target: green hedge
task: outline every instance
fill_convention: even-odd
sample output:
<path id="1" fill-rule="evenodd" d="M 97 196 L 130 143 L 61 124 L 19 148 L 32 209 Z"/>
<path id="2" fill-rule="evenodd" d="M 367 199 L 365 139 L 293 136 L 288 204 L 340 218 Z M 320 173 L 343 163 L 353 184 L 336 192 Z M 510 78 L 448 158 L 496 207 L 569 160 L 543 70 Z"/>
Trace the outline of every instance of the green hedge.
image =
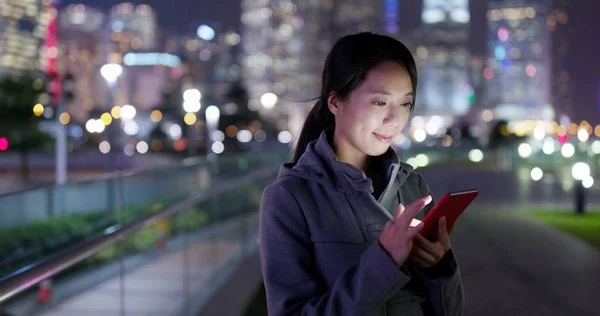
<path id="1" fill-rule="evenodd" d="M 88 239 L 101 233 L 107 228 L 119 223 L 120 215 L 118 210 L 112 214 L 103 209 L 88 215 L 68 215 L 43 221 L 33 222 L 24 226 L 0 231 L 0 278 L 69 246 Z M 124 251 L 128 255 L 151 249 L 162 236 L 166 239 L 177 236 L 185 232 L 199 229 L 211 222 L 223 220 L 237 215 L 247 210 L 250 205 L 258 206 L 262 190 L 269 181 L 261 181 L 244 187 L 233 189 L 197 206 L 191 207 L 174 216 L 144 228 L 124 240 Z M 186 196 L 180 195 L 161 200 L 157 202 L 137 207 L 123 207 L 123 219 L 126 224 L 137 218 L 159 210 L 166 206 L 183 199 Z M 112 260 L 120 255 L 116 244 L 108 247 L 86 260 L 81 266 L 88 264 L 101 264 Z M 207 210 L 216 206 L 219 211 L 215 214 L 210 214 Z M 15 259 L 8 263 L 4 262 L 10 258 Z"/>
<path id="2" fill-rule="evenodd" d="M 101 233 L 106 229 L 118 223 L 120 216 L 118 210 L 113 214 L 102 210 L 87 214 L 72 214 L 40 221 L 32 222 L 24 226 L 11 228 L 0 231 L 0 278 L 20 268 L 33 263 L 69 246 L 88 239 Z M 123 218 L 126 223 L 181 199 L 181 196 L 163 199 L 159 202 L 136 207 L 123 207 Z M 127 247 L 128 250 L 140 250 L 147 249 L 142 247 L 147 245 L 152 236 L 142 230 L 136 234 L 131 246 Z M 113 252 L 110 248 L 95 256 L 109 260 L 115 257 L 106 255 Z M 92 262 L 98 262 L 96 257 Z"/>

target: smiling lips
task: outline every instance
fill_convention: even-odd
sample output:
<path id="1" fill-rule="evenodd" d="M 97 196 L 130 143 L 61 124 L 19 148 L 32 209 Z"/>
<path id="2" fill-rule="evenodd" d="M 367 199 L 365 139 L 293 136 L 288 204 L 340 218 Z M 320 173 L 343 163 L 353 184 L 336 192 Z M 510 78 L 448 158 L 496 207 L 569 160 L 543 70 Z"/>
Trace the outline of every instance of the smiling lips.
<path id="1" fill-rule="evenodd" d="M 393 139 L 393 136 L 384 135 L 375 133 L 373 133 L 376 138 L 381 141 L 385 143 L 391 143 Z"/>

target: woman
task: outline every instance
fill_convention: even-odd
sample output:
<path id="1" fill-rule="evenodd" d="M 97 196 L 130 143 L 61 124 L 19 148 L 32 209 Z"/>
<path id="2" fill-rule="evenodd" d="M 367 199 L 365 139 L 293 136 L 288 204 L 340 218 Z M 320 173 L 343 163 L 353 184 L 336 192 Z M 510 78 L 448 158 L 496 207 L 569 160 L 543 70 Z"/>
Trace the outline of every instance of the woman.
<path id="1" fill-rule="evenodd" d="M 456 258 L 451 249 L 444 219 L 440 220 L 438 242 L 430 242 L 418 233 L 422 224 L 412 227 L 413 217 L 422 218 L 433 204 L 426 181 L 408 165 L 400 161 L 390 144 L 405 126 L 414 107 L 417 78 L 415 62 L 409 50 L 400 42 L 390 37 L 368 33 L 360 33 L 341 38 L 335 45 L 327 58 L 323 72 L 321 96 L 307 118 L 298 141 L 294 162 L 282 166 L 277 181 L 266 188 L 262 198 L 260 217 L 260 253 L 270 315 L 462 315 L 463 290 Z"/>

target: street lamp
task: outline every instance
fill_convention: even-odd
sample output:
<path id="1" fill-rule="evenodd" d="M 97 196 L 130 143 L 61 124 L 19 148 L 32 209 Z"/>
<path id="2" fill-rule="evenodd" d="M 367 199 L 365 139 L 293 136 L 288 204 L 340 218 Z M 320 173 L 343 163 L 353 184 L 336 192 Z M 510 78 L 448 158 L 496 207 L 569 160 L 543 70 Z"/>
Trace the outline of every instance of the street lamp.
<path id="1" fill-rule="evenodd" d="M 107 101 L 106 108 L 108 112 L 112 112 L 112 108 L 114 101 L 114 89 L 119 77 L 123 74 L 123 68 L 121 65 L 113 63 L 109 63 L 102 66 L 100 70 L 100 73 L 107 83 Z M 110 150 L 108 157 L 109 163 L 108 167 L 109 173 L 115 170 L 115 152 L 118 147 L 115 143 L 115 124 L 107 126 L 108 147 L 104 149 Z M 114 184 L 114 180 L 111 176 L 107 182 L 107 194 L 109 209 L 112 211 L 117 208 L 116 195 L 116 189 Z"/>
<path id="2" fill-rule="evenodd" d="M 107 95 L 107 105 L 106 105 L 108 112 L 111 112 L 111 108 L 114 102 L 114 88 L 119 78 L 123 72 L 123 68 L 121 65 L 114 63 L 109 63 L 102 66 L 100 70 L 100 73 L 107 83 L 108 92 Z M 114 143 L 114 127 L 109 127 L 107 132 L 108 136 L 108 141 L 111 146 L 117 147 Z M 114 149 L 109 156 L 109 171 L 114 171 Z"/>
<path id="3" fill-rule="evenodd" d="M 578 162 L 573 165 L 572 170 L 572 176 L 576 181 L 574 190 L 575 196 L 575 201 L 576 213 L 580 215 L 584 213 L 585 209 L 585 193 L 584 180 L 589 186 L 589 179 L 591 176 L 591 172 L 590 167 L 587 163 L 583 162 Z M 592 183 L 593 185 L 593 178 Z"/>
<path id="4" fill-rule="evenodd" d="M 183 92 L 183 103 L 182 105 L 183 109 L 186 113 L 184 120 L 188 126 L 189 135 L 188 138 L 188 151 L 190 156 L 193 156 L 195 154 L 196 142 L 196 129 L 195 125 L 196 119 L 196 113 L 201 110 L 201 105 L 200 101 L 202 97 L 201 92 L 197 89 L 188 89 Z"/>
<path id="5" fill-rule="evenodd" d="M 215 33 L 214 29 L 207 25 L 203 25 L 200 25 L 197 30 L 197 36 L 201 39 L 206 41 L 210 41 L 215 38 Z"/>
<path id="6" fill-rule="evenodd" d="M 114 86 L 118 79 L 121 75 L 123 71 L 123 69 L 121 65 L 113 63 L 109 63 L 102 66 L 100 70 L 101 74 L 105 80 L 106 80 L 109 85 Z"/>
<path id="7" fill-rule="evenodd" d="M 214 132 L 218 127 L 220 116 L 220 111 L 218 107 L 214 105 L 211 105 L 206 108 L 205 113 L 206 124 L 207 132 L 207 156 L 210 158 L 214 158 L 215 151 L 213 149 L 213 144 L 211 138 Z M 221 149 L 216 151 L 222 152 L 223 150 Z"/>

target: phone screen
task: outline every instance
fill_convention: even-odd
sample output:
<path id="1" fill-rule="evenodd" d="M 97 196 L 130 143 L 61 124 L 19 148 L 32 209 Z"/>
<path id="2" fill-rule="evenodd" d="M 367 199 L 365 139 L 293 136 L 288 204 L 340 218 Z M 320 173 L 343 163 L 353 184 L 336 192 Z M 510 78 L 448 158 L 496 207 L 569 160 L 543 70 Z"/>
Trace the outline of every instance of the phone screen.
<path id="1" fill-rule="evenodd" d="M 409 226 L 411 227 L 415 227 L 421 223 L 422 221 L 418 219 L 413 218 L 411 221 L 411 222 Z"/>

